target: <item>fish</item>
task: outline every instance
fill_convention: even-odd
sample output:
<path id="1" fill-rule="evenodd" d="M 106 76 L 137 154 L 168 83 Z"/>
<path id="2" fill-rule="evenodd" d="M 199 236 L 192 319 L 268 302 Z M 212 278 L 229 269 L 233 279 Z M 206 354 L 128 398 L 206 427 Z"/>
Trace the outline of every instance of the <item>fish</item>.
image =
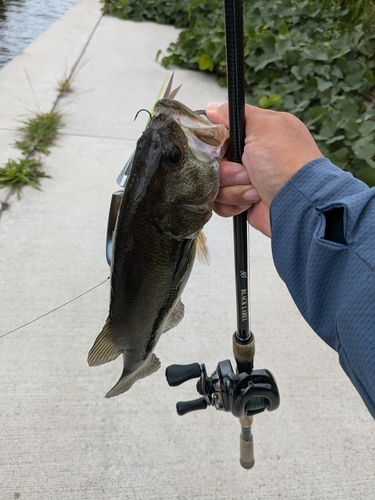
<path id="1" fill-rule="evenodd" d="M 111 285 L 109 314 L 104 326 L 88 354 L 88 366 L 97 366 L 113 360 L 123 354 L 123 369 L 120 379 L 106 395 L 107 399 L 128 391 L 135 382 L 156 372 L 162 365 L 153 351 L 162 334 L 179 324 L 185 314 L 181 296 L 190 276 L 195 257 L 205 263 L 210 260 L 206 240 L 201 230 L 212 216 L 213 203 L 219 190 L 219 166 L 227 148 L 229 133 L 225 126 L 211 123 L 202 111 L 195 112 L 177 100 L 171 99 L 177 92 L 168 90 L 156 103 L 148 125 L 137 142 L 119 209 L 113 237 L 110 281 Z"/>

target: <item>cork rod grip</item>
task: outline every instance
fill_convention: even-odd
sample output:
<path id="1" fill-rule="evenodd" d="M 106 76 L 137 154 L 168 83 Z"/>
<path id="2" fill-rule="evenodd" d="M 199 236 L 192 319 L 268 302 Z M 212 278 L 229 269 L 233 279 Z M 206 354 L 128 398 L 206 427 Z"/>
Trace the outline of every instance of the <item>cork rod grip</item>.
<path id="1" fill-rule="evenodd" d="M 253 417 L 251 416 L 246 416 L 239 419 L 241 424 L 240 445 L 240 463 L 242 467 L 246 469 L 250 469 L 253 467 L 255 462 L 254 455 L 253 436 L 251 432 L 251 428 Z"/>

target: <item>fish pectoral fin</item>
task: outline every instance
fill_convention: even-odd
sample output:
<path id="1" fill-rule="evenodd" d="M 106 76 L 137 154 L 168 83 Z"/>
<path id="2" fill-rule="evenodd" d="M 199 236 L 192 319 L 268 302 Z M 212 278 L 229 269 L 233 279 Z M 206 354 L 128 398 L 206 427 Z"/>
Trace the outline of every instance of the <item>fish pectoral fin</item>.
<path id="1" fill-rule="evenodd" d="M 196 250 L 196 256 L 199 261 L 204 264 L 208 265 L 210 262 L 210 256 L 209 249 L 208 249 L 206 237 L 202 231 L 200 231 L 197 237 Z"/>
<path id="2" fill-rule="evenodd" d="M 137 380 L 144 378 L 152 374 L 158 370 L 161 365 L 160 361 L 155 354 L 152 353 L 144 366 L 135 372 L 130 375 L 122 375 L 116 385 L 106 394 L 105 398 L 110 398 L 118 395 L 128 391 Z"/>
<path id="3" fill-rule="evenodd" d="M 178 302 L 167 319 L 163 333 L 178 325 L 183 318 L 184 316 L 184 312 L 185 308 L 183 303 L 182 303 L 180 299 Z"/>
<path id="4" fill-rule="evenodd" d="M 108 317 L 105 325 L 95 341 L 93 346 L 88 354 L 88 362 L 89 366 L 98 366 L 113 360 L 117 358 L 122 352 L 115 344 L 113 338 L 110 317 Z"/>

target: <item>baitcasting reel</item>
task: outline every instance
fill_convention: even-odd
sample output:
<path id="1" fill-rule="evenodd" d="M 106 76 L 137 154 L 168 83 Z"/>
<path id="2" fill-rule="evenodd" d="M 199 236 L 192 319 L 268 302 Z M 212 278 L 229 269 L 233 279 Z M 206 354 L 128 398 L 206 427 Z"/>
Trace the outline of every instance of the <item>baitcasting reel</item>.
<path id="1" fill-rule="evenodd" d="M 208 406 L 213 406 L 218 410 L 230 412 L 237 418 L 254 415 L 262 412 L 266 409 L 272 411 L 278 408 L 280 401 L 279 392 L 274 378 L 270 371 L 265 369 L 254 370 L 250 373 L 244 372 L 236 374 L 233 370 L 230 360 L 225 360 L 218 363 L 216 370 L 208 377 L 205 365 L 197 363 L 186 365 L 171 365 L 166 370 L 167 383 L 172 387 L 178 386 L 187 381 L 199 377 L 196 387 L 197 391 L 202 397 L 194 400 L 178 402 L 176 406 L 177 413 L 182 416 L 189 412 L 204 409 Z"/>

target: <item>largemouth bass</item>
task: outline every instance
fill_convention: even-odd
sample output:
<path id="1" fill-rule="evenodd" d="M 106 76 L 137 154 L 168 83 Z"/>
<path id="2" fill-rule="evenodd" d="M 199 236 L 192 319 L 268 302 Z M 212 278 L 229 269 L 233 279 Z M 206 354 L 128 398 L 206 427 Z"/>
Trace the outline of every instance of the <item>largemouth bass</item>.
<path id="1" fill-rule="evenodd" d="M 108 399 L 130 389 L 134 382 L 155 372 L 161 365 L 153 351 L 162 333 L 177 325 L 183 317 L 184 307 L 180 298 L 191 272 L 196 253 L 203 260 L 208 260 L 205 239 L 201 230 L 212 214 L 212 207 L 219 188 L 219 164 L 225 152 L 229 133 L 223 125 L 213 125 L 202 113 L 194 112 L 179 102 L 168 98 L 161 98 L 156 104 L 149 124 L 137 143 L 135 153 L 119 210 L 113 241 L 111 265 L 111 295 L 108 319 L 88 355 L 89 366 L 99 365 L 113 360 L 122 354 L 124 366 L 122 374 L 116 385 L 105 395 Z"/>

